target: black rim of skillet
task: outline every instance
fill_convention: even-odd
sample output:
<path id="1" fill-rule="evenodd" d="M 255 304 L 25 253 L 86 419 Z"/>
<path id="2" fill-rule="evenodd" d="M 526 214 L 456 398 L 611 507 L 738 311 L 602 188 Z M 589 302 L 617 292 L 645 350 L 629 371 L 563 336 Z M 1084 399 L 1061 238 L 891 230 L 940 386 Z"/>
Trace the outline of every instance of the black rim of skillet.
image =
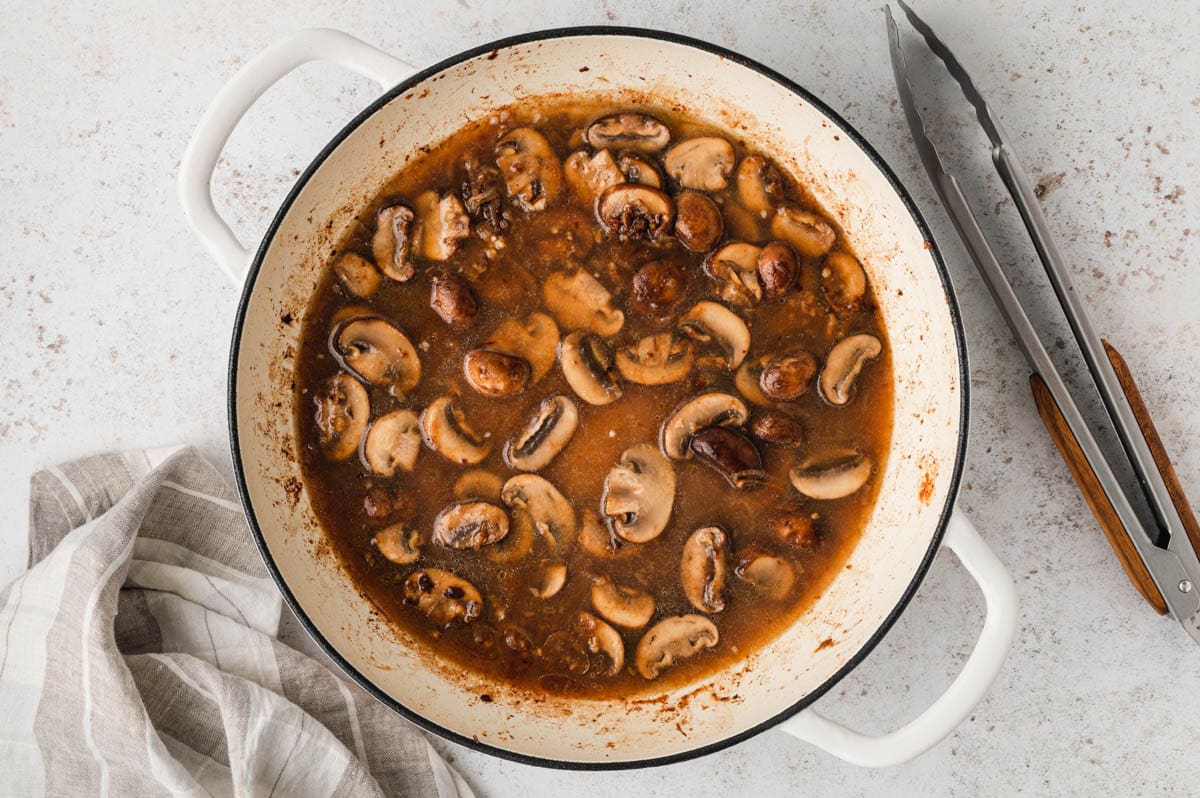
<path id="1" fill-rule="evenodd" d="M 578 26 L 543 30 L 496 40 L 465 51 L 419 71 L 380 96 L 336 134 L 299 177 L 268 227 L 249 269 L 234 324 L 228 375 L 228 416 L 236 486 L 252 535 L 268 570 L 288 606 L 315 642 L 353 681 L 386 706 L 422 728 L 468 748 L 522 764 L 558 769 L 594 771 L 630 769 L 671 764 L 697 758 L 741 743 L 777 725 L 814 703 L 868 656 L 891 629 L 917 591 L 939 549 L 958 493 L 968 436 L 969 386 L 966 345 L 960 313 L 946 265 L 921 213 L 896 174 L 868 142 L 836 112 L 800 85 L 758 62 L 717 45 L 683 35 L 649 29 L 614 26 Z M 248 307 L 263 260 L 277 231 L 309 179 L 339 145 L 367 119 L 393 99 L 404 94 L 429 77 L 472 58 L 507 47 L 545 40 L 585 36 L 615 36 L 644 38 L 687 46 L 728 60 L 748 68 L 783 86 L 820 111 L 861 149 L 882 172 L 903 203 L 924 239 L 931 244 L 930 252 L 943 287 L 954 330 L 960 367 L 959 378 L 961 419 L 952 476 L 946 500 L 928 548 L 903 595 L 876 632 L 836 673 L 808 695 L 754 726 L 719 741 L 662 757 L 616 761 L 576 761 L 545 758 L 504 749 L 450 730 L 408 708 L 378 688 L 339 653 L 312 623 L 275 564 L 250 501 L 241 455 L 236 416 L 237 361 Z"/>

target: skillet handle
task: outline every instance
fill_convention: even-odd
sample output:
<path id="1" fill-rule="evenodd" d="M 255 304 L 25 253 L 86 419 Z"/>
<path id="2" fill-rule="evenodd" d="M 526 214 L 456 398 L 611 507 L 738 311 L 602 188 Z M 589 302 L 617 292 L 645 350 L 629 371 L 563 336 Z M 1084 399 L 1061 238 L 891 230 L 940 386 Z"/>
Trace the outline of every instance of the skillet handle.
<path id="1" fill-rule="evenodd" d="M 416 68 L 346 33 L 330 29 L 305 29 L 290 34 L 276 41 L 246 63 L 220 91 L 204 114 L 183 156 L 178 177 L 179 199 L 187 219 L 194 232 L 235 285 L 241 286 L 250 261 L 250 251 L 241 244 L 214 206 L 211 190 L 212 176 L 223 148 L 239 121 L 264 91 L 299 66 L 318 60 L 328 60 L 389 88 L 415 72 Z"/>
<path id="2" fill-rule="evenodd" d="M 1003 565 L 966 517 L 956 509 L 951 517 L 943 545 L 952 550 L 979 585 L 986 601 L 986 615 L 983 628 L 975 647 L 962 670 L 945 692 L 919 716 L 896 731 L 879 736 L 867 736 L 851 730 L 818 714 L 810 707 L 784 723 L 778 728 L 853 764 L 869 767 L 886 767 L 906 762 L 927 751 L 955 730 L 980 702 L 998 674 L 1012 644 L 1018 617 L 1018 604 L 1012 579 Z"/>

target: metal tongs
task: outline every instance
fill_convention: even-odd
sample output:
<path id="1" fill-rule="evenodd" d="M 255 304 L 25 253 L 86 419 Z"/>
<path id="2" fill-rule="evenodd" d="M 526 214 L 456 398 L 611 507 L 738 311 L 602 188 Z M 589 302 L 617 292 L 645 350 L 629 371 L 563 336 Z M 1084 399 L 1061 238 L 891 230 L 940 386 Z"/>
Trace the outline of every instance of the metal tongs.
<path id="1" fill-rule="evenodd" d="M 899 34 L 891 9 L 885 7 L 893 68 L 900 97 L 919 155 L 951 219 L 1019 343 L 1033 371 L 1030 382 L 1039 413 L 1132 583 L 1160 615 L 1169 611 L 1200 644 L 1200 529 L 1124 358 L 1108 342 L 1098 338 L 1075 291 L 1033 189 L 999 121 L 955 56 L 903 0 L 897 0 L 911 24 L 956 80 L 991 143 L 991 157 L 1024 222 L 1138 483 L 1142 499 L 1153 517 L 1153 526 L 1144 525 L 1048 354 L 964 198 L 955 177 L 946 170 L 915 105 Z"/>

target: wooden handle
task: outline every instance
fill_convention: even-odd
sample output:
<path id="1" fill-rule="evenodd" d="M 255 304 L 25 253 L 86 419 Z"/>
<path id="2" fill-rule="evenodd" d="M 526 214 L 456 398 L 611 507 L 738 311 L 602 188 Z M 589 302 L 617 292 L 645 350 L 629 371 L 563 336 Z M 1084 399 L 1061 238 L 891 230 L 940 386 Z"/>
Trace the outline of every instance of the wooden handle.
<path id="1" fill-rule="evenodd" d="M 1044 381 L 1037 373 L 1030 376 L 1030 384 L 1039 413 L 1058 449 L 1132 584 L 1161 616 L 1167 613 L 1165 601 L 1158 590 L 1112 505 Z"/>
<path id="2" fill-rule="evenodd" d="M 1178 477 L 1127 364 L 1119 352 L 1106 340 L 1102 340 L 1103 345 L 1149 449 L 1193 548 L 1200 554 L 1200 525 L 1188 501 Z"/>

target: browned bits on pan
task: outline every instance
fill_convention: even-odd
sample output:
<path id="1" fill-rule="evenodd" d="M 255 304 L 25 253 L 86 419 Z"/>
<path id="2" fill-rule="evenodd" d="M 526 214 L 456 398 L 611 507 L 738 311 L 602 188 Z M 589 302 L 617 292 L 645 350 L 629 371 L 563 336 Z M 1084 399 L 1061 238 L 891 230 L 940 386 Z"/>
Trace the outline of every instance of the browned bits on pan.
<path id="1" fill-rule="evenodd" d="M 803 351 L 797 353 L 784 355 L 774 359 L 764 368 L 760 376 L 760 388 L 767 397 L 777 400 L 786 401 L 797 398 L 806 392 L 817 370 L 817 363 L 811 354 Z"/>
<path id="2" fill-rule="evenodd" d="M 799 510 L 789 510 L 772 516 L 768 521 L 768 528 L 772 535 L 782 541 L 798 547 L 805 547 L 810 545 L 815 541 L 816 535 L 815 523 L 810 513 L 806 513 Z"/>
<path id="3" fill-rule="evenodd" d="M 798 421 L 782 412 L 773 410 L 768 410 L 759 414 L 752 422 L 750 428 L 751 433 L 760 440 L 769 444 L 794 447 L 800 446 L 803 441 L 803 428 Z"/>
<path id="4" fill-rule="evenodd" d="M 521 392 L 529 382 L 530 374 L 530 364 L 522 358 L 492 350 L 478 349 L 468 353 L 464 360 L 464 370 L 468 382 L 477 392 L 490 397 L 506 397 L 515 395 Z"/>
<path id="5" fill-rule="evenodd" d="M 779 299 L 785 296 L 795 283 L 799 272 L 798 258 L 794 249 L 784 241 L 773 241 L 765 246 L 760 253 L 757 262 L 758 277 L 767 299 Z"/>
<path id="6" fill-rule="evenodd" d="M 675 197 L 676 211 L 675 236 L 692 252 L 706 253 L 716 246 L 723 233 L 723 221 L 720 211 L 714 202 L 699 191 L 680 191 Z"/>
<path id="7" fill-rule="evenodd" d="M 679 300 L 686 288 L 687 282 L 686 273 L 674 259 L 665 258 L 645 264 L 635 272 L 632 282 L 632 301 L 634 308 L 643 313 L 657 315 L 667 310 Z"/>
<path id="8" fill-rule="evenodd" d="M 462 326 L 472 321 L 478 310 L 478 303 L 472 289 L 462 280 L 452 275 L 440 275 L 434 277 L 431 285 L 430 306 L 442 320 L 451 325 Z"/>

